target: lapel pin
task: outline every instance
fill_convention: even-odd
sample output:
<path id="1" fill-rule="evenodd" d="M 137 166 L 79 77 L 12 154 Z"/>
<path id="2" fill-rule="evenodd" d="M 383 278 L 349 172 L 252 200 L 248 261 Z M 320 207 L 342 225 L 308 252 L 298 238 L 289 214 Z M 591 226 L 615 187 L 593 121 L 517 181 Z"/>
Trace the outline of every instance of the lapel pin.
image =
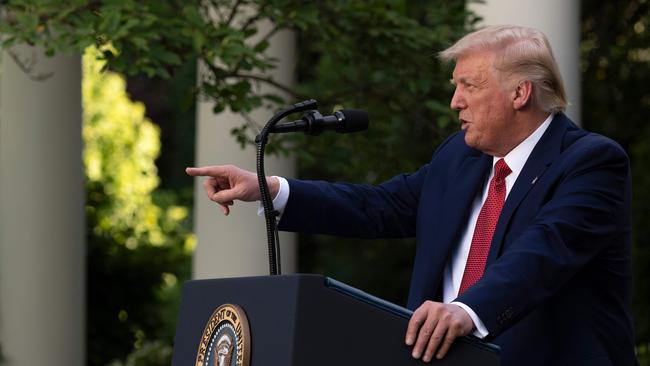
<path id="1" fill-rule="evenodd" d="M 538 176 L 536 176 L 531 182 L 531 184 L 535 184 L 538 179 Z"/>

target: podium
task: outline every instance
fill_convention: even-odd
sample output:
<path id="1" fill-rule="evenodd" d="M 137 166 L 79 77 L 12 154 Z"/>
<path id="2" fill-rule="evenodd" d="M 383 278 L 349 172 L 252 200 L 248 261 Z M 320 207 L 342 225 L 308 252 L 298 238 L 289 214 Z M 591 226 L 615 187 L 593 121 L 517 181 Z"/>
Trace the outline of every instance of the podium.
<path id="1" fill-rule="evenodd" d="M 236 365 L 236 354 L 230 362 L 217 359 L 219 340 L 209 334 L 209 330 L 236 333 L 249 339 L 250 347 L 246 356 L 251 366 L 272 365 L 286 366 L 301 365 L 309 366 L 334 365 L 427 365 L 422 361 L 411 358 L 411 349 L 404 342 L 410 311 L 334 280 L 318 275 L 284 275 L 272 276 L 189 281 L 184 286 L 175 338 L 172 366 L 201 365 L 205 366 Z M 457 339 L 444 359 L 431 361 L 432 365 L 499 365 L 499 347 L 470 336 Z M 226 303 L 236 307 L 246 315 L 241 319 L 229 310 L 220 311 L 219 319 L 229 316 L 242 324 L 218 325 L 215 310 Z M 240 351 L 245 346 L 239 339 L 225 344 Z M 208 359 L 197 359 L 201 346 L 204 352 L 208 348 Z"/>

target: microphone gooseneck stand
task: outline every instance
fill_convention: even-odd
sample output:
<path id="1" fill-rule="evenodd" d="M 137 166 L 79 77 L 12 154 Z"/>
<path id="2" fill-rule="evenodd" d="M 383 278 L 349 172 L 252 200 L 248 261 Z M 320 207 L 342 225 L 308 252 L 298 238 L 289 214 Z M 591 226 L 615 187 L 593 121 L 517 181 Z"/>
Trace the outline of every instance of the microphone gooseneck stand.
<path id="1" fill-rule="evenodd" d="M 282 119 L 293 113 L 300 112 L 317 108 L 317 100 L 310 99 L 305 101 L 294 104 L 280 111 L 271 118 L 266 124 L 262 130 L 256 137 L 255 141 L 257 145 L 256 164 L 256 169 L 266 225 L 269 259 L 270 275 L 281 275 L 280 254 L 280 246 L 277 228 L 277 220 L 279 213 L 273 206 L 264 169 L 264 157 L 265 147 L 268 141 L 268 137 L 273 127 Z"/>

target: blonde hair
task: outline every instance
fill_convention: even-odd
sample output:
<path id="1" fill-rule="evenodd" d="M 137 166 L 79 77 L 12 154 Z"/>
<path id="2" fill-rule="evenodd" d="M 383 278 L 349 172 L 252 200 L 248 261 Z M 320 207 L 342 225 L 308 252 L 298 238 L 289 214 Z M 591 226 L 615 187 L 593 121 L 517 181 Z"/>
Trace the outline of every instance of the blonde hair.
<path id="1" fill-rule="evenodd" d="M 501 73 L 502 78 L 511 81 L 515 78 L 522 78 L 530 81 L 533 85 L 533 99 L 537 106 L 547 112 L 559 112 L 565 110 L 568 103 L 561 75 L 546 36 L 539 30 L 527 27 L 511 25 L 501 25 L 497 26 L 490 26 L 468 34 L 459 40 L 453 45 L 439 54 L 440 58 L 445 61 L 456 61 L 461 57 L 473 52 L 488 51 L 495 53 L 493 68 Z"/>

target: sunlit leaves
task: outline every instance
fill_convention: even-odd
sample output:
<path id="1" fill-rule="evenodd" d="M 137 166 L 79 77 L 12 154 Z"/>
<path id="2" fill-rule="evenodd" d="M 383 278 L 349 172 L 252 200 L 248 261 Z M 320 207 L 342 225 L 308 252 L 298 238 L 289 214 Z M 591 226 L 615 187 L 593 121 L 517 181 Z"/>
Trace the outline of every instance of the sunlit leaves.
<path id="1" fill-rule="evenodd" d="M 111 72 L 101 72 L 103 62 L 97 60 L 99 52 L 90 48 L 83 56 L 84 75 L 82 87 L 84 111 L 84 121 L 83 134 L 85 145 L 84 154 L 90 197 L 91 210 L 98 224 L 93 231 L 111 236 L 119 243 L 133 249 L 142 243 L 154 245 L 163 245 L 167 243 L 167 233 L 174 232 L 187 215 L 187 209 L 180 207 L 170 207 L 166 213 L 152 201 L 152 195 L 159 183 L 155 162 L 160 150 L 160 138 L 158 128 L 144 116 L 144 105 L 130 101 L 125 91 L 126 86 L 123 77 Z"/>
<path id="2" fill-rule="evenodd" d="M 104 62 L 98 59 L 101 53 L 91 47 L 83 56 L 83 135 L 85 146 L 83 159 L 86 167 L 86 213 L 88 244 L 88 364 L 101 365 L 135 351 L 127 362 L 136 355 L 148 354 L 148 365 L 169 364 L 171 335 L 175 314 L 181 281 L 189 277 L 190 257 L 197 240 L 187 232 L 188 208 L 175 204 L 177 198 L 173 193 L 157 191 L 159 180 L 154 162 L 160 152 L 160 135 L 157 127 L 145 117 L 143 104 L 131 102 L 125 91 L 125 79 L 116 73 L 102 71 Z M 117 54 L 116 49 L 104 48 L 104 53 Z"/>

